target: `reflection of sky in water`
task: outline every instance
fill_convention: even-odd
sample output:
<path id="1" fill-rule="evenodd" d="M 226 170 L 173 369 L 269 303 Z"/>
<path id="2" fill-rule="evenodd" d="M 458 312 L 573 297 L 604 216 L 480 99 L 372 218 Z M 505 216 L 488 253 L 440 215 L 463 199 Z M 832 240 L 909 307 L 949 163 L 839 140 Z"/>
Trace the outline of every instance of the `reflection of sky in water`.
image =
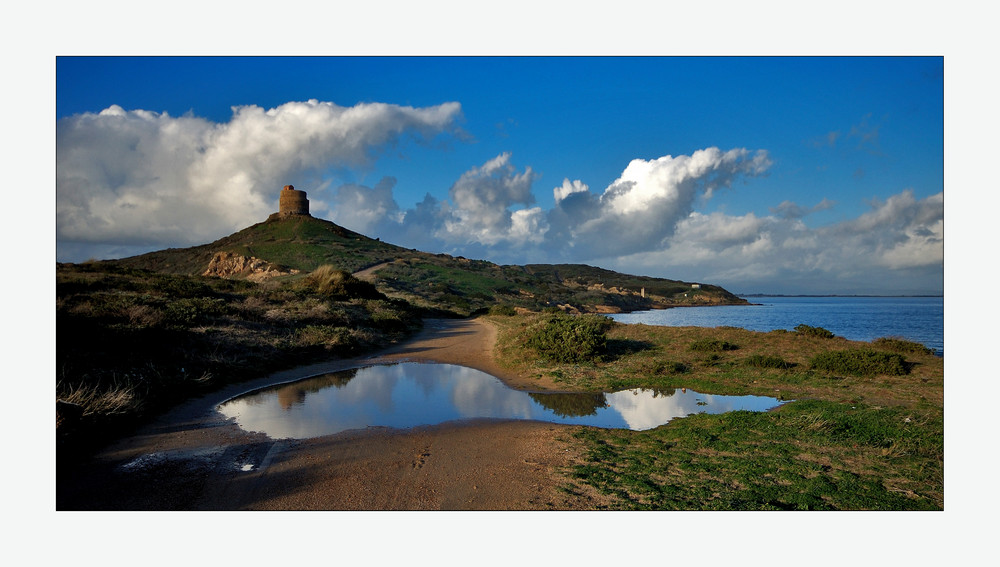
<path id="1" fill-rule="evenodd" d="M 369 367 L 321 376 L 256 392 L 226 402 L 217 408 L 228 418 L 233 418 L 245 430 L 262 432 L 273 438 L 308 438 L 372 426 L 404 428 L 470 418 L 523 419 L 611 428 L 649 429 L 693 413 L 721 413 L 740 409 L 764 411 L 782 403 L 772 398 L 753 396 L 720 396 L 699 394 L 690 390 L 659 394 L 649 390 L 627 390 L 604 395 L 608 407 L 594 407 L 592 415 L 565 417 L 547 407 L 545 394 L 530 395 L 509 388 L 496 378 L 480 371 L 455 365 L 403 363 Z M 585 405 L 592 402 L 592 396 L 582 395 L 579 401 Z M 567 394 L 558 401 L 553 397 L 550 406 L 567 402 Z"/>

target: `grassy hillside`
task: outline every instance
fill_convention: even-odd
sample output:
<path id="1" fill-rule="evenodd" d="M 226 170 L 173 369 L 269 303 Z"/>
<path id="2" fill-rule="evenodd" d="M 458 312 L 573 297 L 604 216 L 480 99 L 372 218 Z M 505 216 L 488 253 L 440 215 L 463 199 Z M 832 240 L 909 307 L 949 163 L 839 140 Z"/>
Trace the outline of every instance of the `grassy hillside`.
<path id="1" fill-rule="evenodd" d="M 737 304 L 746 302 L 717 286 L 705 284 L 696 289 L 688 282 L 629 275 L 584 265 L 545 265 L 513 266 L 413 250 L 372 239 L 324 220 L 305 216 L 269 219 L 209 244 L 183 249 L 169 249 L 115 261 L 122 266 L 178 275 L 200 275 L 205 271 L 214 254 L 223 251 L 268 261 L 277 267 L 309 272 L 324 264 L 353 273 L 372 266 L 378 269 L 364 276 L 389 297 L 404 299 L 416 305 L 464 316 L 500 304 L 533 310 L 556 309 L 573 312 L 608 312 L 703 304 Z"/>
<path id="2" fill-rule="evenodd" d="M 324 220 L 303 216 L 293 216 L 287 218 L 262 222 L 211 243 L 184 249 L 168 249 L 115 261 L 130 267 L 181 275 L 199 275 L 205 271 L 212 256 L 221 250 L 263 259 L 278 265 L 309 272 L 322 265 L 334 265 L 341 269 L 354 272 L 372 263 L 393 259 L 411 251 L 374 240 Z"/>

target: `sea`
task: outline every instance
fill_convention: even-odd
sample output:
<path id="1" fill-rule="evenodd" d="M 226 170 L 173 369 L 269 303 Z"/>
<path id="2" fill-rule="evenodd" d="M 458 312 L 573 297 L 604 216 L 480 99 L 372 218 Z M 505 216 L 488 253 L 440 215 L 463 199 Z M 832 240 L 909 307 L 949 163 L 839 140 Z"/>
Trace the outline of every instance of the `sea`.
<path id="1" fill-rule="evenodd" d="M 944 356 L 944 297 L 798 296 L 745 296 L 753 305 L 725 306 L 684 307 L 616 314 L 609 317 L 623 323 L 639 323 L 651 325 L 712 327 L 731 326 L 754 331 L 789 330 L 800 324 L 821 327 L 849 340 L 868 341 L 883 337 L 901 338 L 920 343 L 934 350 L 937 355 Z"/>

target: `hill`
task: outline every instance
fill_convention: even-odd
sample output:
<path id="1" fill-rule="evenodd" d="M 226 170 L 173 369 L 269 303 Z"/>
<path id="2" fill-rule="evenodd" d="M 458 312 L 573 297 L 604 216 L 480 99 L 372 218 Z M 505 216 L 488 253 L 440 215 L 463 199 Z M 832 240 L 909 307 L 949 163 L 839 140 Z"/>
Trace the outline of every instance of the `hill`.
<path id="1" fill-rule="evenodd" d="M 498 304 L 538 311 L 548 308 L 572 312 L 615 312 L 689 305 L 746 304 L 744 300 L 717 286 L 625 274 L 585 265 L 563 264 L 499 265 L 491 262 L 424 252 L 383 242 L 349 230 L 331 222 L 306 215 L 273 215 L 269 219 L 211 243 L 183 249 L 168 249 L 114 261 L 123 266 L 170 274 L 195 276 L 212 275 L 233 279 L 297 279 L 323 265 L 331 265 L 373 283 L 388 297 L 404 299 L 418 306 L 465 316 Z"/>

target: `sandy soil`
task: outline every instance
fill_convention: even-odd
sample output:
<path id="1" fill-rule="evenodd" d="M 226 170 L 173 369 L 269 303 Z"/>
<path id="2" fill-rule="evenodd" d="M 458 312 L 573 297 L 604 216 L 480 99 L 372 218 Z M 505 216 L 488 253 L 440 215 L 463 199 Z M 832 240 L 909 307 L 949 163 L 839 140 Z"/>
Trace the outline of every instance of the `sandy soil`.
<path id="1" fill-rule="evenodd" d="M 491 354 L 497 331 L 488 323 L 476 320 L 431 320 L 417 337 L 372 357 L 316 364 L 274 374 L 252 383 L 234 386 L 176 408 L 140 431 L 102 450 L 89 463 L 57 474 L 56 510 L 529 510 L 594 508 L 600 502 L 594 495 L 570 496 L 557 489 L 565 480 L 561 473 L 576 457 L 569 427 L 537 422 L 485 420 L 453 423 L 403 430 L 372 428 L 308 440 L 277 440 L 241 430 L 214 410 L 219 403 L 246 391 L 310 376 L 379 362 L 402 361 L 431 361 L 463 365 L 494 374 L 516 389 L 545 390 L 552 386 L 501 370 Z"/>

